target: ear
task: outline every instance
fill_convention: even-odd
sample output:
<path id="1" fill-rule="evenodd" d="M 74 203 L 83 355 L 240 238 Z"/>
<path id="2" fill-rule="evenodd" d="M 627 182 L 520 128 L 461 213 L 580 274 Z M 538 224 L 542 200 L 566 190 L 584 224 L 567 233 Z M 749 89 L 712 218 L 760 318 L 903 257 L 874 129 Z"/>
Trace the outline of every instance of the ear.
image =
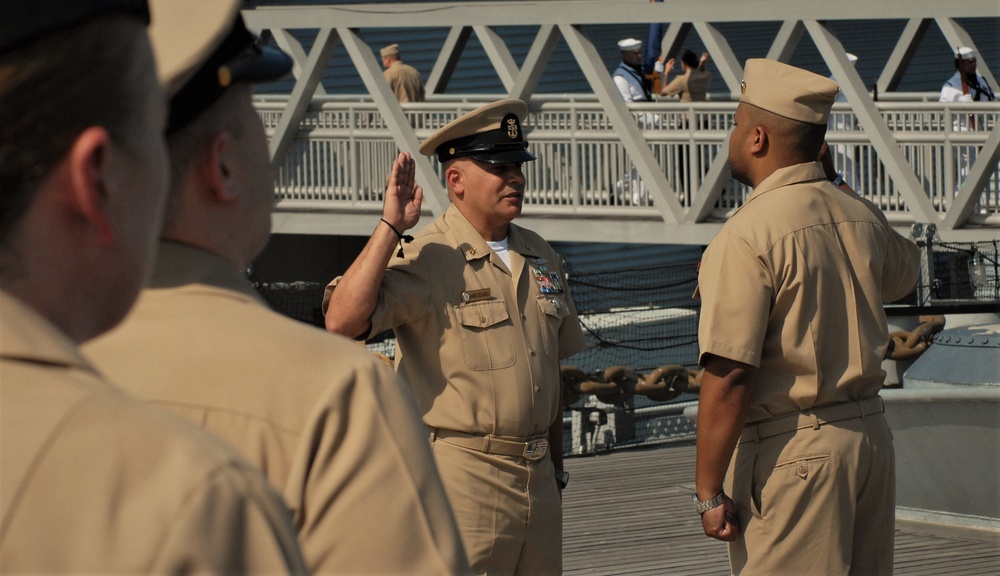
<path id="1" fill-rule="evenodd" d="M 108 208 L 108 187 L 113 184 L 109 172 L 112 151 L 110 135 L 104 127 L 93 126 L 82 132 L 73 143 L 67 156 L 68 178 L 70 195 L 69 200 L 72 209 L 89 225 L 93 228 L 101 245 L 108 246 L 115 241 L 115 230 Z"/>
<path id="2" fill-rule="evenodd" d="M 764 127 L 760 125 L 756 125 L 751 131 L 749 136 L 750 142 L 750 150 L 752 154 L 759 155 L 766 152 L 768 145 L 768 135 Z"/>
<path id="3" fill-rule="evenodd" d="M 239 196 L 239 187 L 235 181 L 235 156 L 237 143 L 229 132 L 223 131 L 213 136 L 208 144 L 208 150 L 201 168 L 203 172 L 203 179 L 215 200 L 222 203 L 234 202 Z"/>
<path id="4" fill-rule="evenodd" d="M 445 179 L 447 186 L 460 201 L 464 196 L 464 175 L 458 164 L 457 163 L 450 165 L 445 174 Z"/>

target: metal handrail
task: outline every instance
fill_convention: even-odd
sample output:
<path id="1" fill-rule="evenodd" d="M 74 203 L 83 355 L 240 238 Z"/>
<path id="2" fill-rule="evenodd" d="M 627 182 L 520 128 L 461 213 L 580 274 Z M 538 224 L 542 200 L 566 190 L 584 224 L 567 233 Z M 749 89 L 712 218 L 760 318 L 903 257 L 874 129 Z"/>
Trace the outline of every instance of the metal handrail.
<path id="1" fill-rule="evenodd" d="M 611 212 L 655 217 L 653 194 L 639 181 L 621 139 L 599 103 L 591 97 L 557 97 L 550 95 L 533 102 L 524 130 L 539 161 L 524 165 L 529 183 L 525 206 L 599 216 Z M 277 211 L 371 211 L 380 205 L 385 177 L 398 148 L 375 103 L 358 98 L 325 97 L 314 100 L 299 127 L 297 137 L 276 177 Z M 881 101 L 875 104 L 926 193 L 940 214 L 945 214 L 954 197 L 963 162 L 987 141 L 1000 116 L 1000 105 L 993 103 L 946 104 L 937 102 Z M 693 103 L 658 102 L 628 106 L 681 206 L 688 209 L 702 191 L 703 178 L 728 137 L 735 101 Z M 856 171 L 855 185 L 860 194 L 876 203 L 894 221 L 906 221 L 909 214 L 894 182 L 885 175 L 869 136 L 861 129 L 849 103 L 836 103 L 827 140 L 838 151 L 850 150 Z M 491 98 L 478 95 L 403 105 L 403 109 L 419 138 L 425 138 L 439 127 Z M 1000 172 L 996 163 L 986 168 L 990 175 L 972 212 L 971 221 L 986 224 L 1000 222 Z M 711 218 L 721 217 L 742 204 L 750 190 L 730 179 L 714 206 Z M 268 130 L 276 126 L 285 104 L 281 97 L 258 98 L 257 108 Z M 977 130 L 962 129 L 960 119 L 975 117 Z M 834 156 L 840 170 L 848 169 L 845 158 Z"/>

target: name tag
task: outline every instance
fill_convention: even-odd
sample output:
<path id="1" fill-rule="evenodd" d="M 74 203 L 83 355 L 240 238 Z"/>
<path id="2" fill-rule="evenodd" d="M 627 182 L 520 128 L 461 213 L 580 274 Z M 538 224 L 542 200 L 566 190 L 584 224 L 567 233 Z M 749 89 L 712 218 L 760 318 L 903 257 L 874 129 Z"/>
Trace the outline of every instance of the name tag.
<path id="1" fill-rule="evenodd" d="M 462 302 L 469 303 L 492 299 L 490 288 L 485 288 L 481 289 L 466 291 L 462 291 Z"/>

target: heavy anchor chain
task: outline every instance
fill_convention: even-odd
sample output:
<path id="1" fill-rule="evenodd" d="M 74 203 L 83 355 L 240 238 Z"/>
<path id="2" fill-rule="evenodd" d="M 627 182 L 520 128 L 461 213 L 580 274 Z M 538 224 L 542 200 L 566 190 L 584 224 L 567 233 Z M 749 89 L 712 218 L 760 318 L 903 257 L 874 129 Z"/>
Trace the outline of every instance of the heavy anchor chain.
<path id="1" fill-rule="evenodd" d="M 561 376 L 564 389 L 564 398 L 566 407 L 575 403 L 584 395 L 594 395 L 602 402 L 610 404 L 621 404 L 630 395 L 642 395 L 654 401 L 665 402 L 675 398 L 684 392 L 697 393 L 700 388 L 702 370 L 692 371 L 678 365 L 664 365 L 647 374 L 638 373 L 635 369 L 627 366 L 615 366 L 589 374 L 574 366 L 561 366 Z"/>
<path id="2" fill-rule="evenodd" d="M 932 337 L 945 327 L 945 318 L 941 315 L 925 315 L 919 317 L 920 324 L 911 331 L 895 331 L 890 333 L 888 346 L 886 354 L 886 359 L 899 360 L 911 360 L 916 358 L 925 351 L 931 343 Z"/>

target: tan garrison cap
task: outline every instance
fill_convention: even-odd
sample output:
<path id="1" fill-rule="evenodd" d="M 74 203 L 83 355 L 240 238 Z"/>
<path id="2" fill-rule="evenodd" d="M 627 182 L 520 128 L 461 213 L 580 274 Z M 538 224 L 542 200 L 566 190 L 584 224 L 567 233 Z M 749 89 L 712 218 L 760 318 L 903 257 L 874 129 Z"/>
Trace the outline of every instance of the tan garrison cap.
<path id="1" fill-rule="evenodd" d="M 641 50 L 643 44 L 641 40 L 632 38 L 628 38 L 622 40 L 618 42 L 619 49 L 623 52 L 628 52 L 637 50 Z"/>
<path id="2" fill-rule="evenodd" d="M 392 44 L 382 48 L 380 51 L 380 55 L 383 57 L 398 57 L 400 53 L 398 44 Z"/>
<path id="3" fill-rule="evenodd" d="M 753 105 L 784 117 L 806 123 L 819 125 L 827 123 L 831 107 L 840 88 L 833 80 L 777 61 L 763 59 L 749 59 L 746 63 L 742 85 L 740 101 Z"/>
<path id="4" fill-rule="evenodd" d="M 427 156 L 436 155 L 441 162 L 460 157 L 469 157 L 478 161 L 494 164 L 516 163 L 535 160 L 534 156 L 528 152 L 521 127 L 521 119 L 528 115 L 527 103 L 517 99 L 507 99 L 485 105 L 456 119 L 440 129 L 421 144 L 419 152 Z"/>

